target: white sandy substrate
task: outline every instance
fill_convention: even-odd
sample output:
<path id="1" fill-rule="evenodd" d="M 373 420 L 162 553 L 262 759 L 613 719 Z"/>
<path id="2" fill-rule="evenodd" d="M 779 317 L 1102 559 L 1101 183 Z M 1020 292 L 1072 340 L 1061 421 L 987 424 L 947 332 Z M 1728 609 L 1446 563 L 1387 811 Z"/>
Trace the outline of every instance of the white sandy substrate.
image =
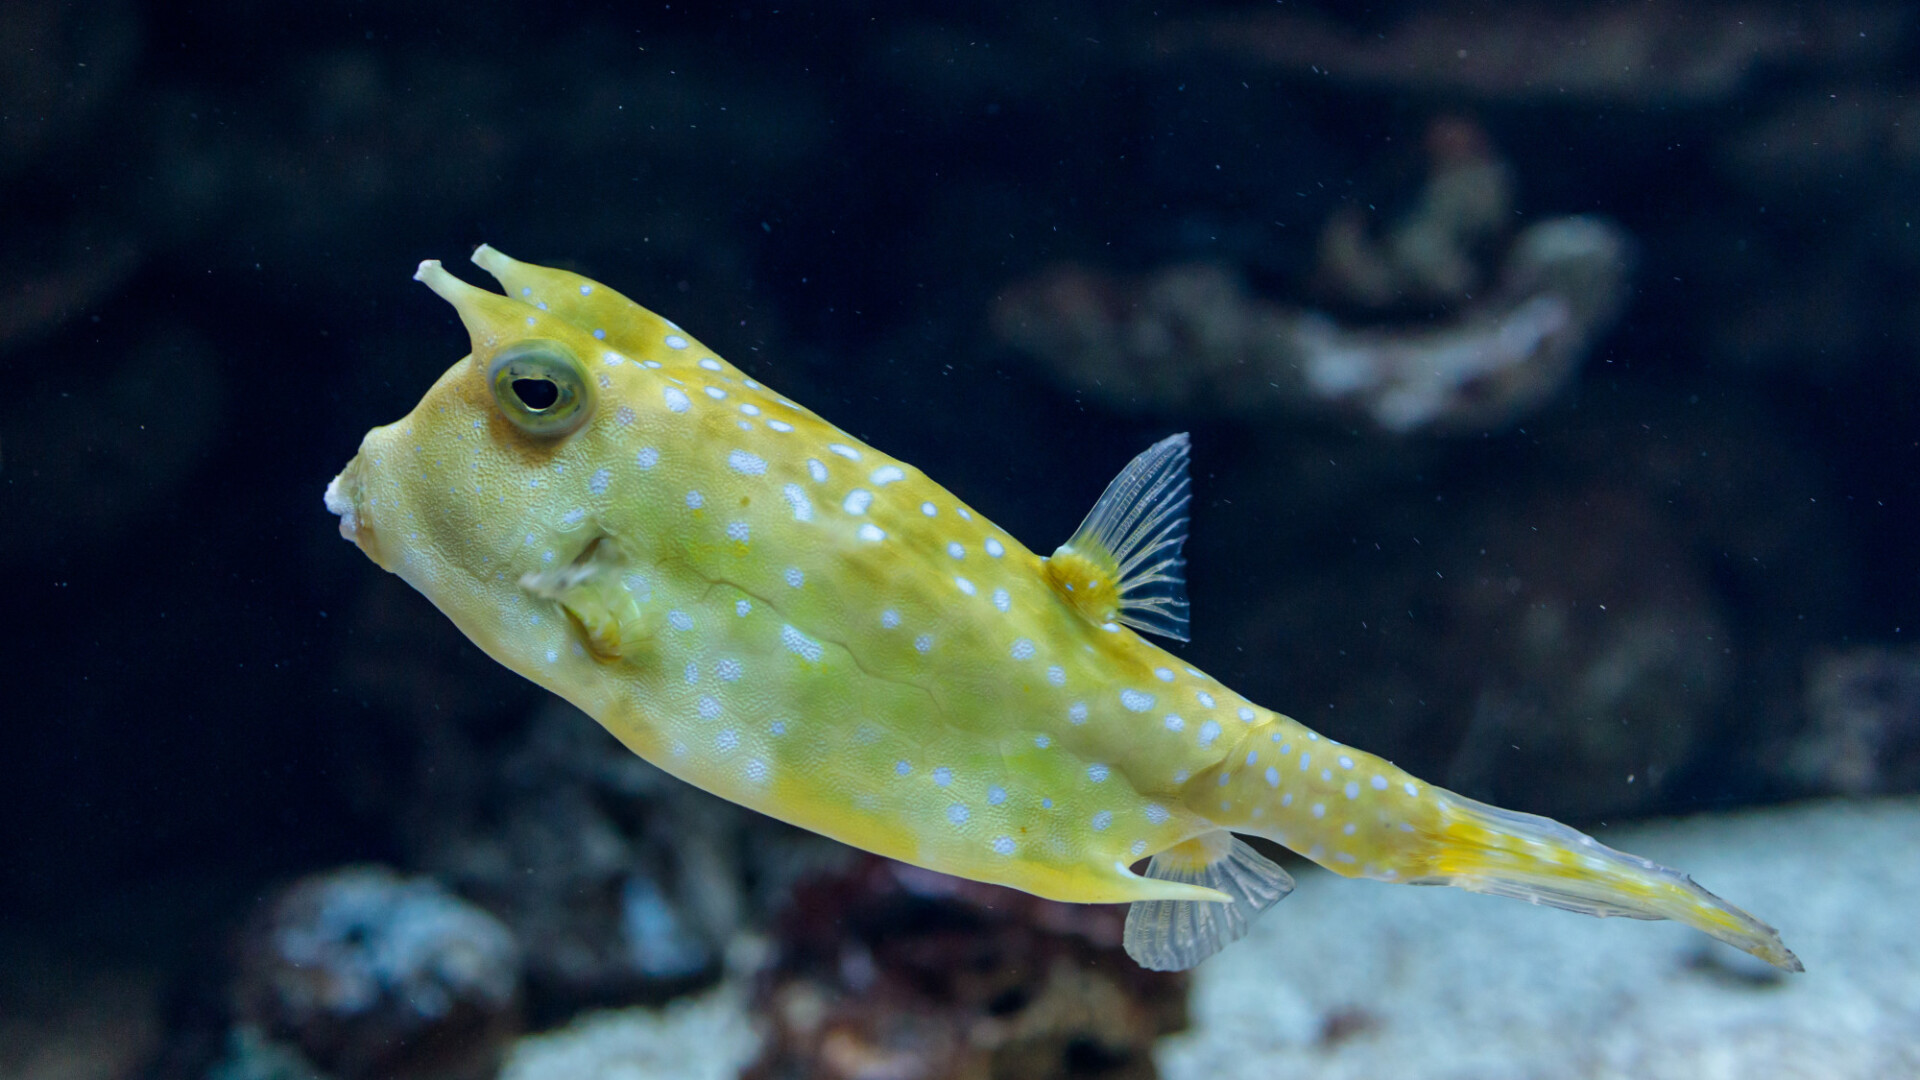
<path id="1" fill-rule="evenodd" d="M 1298 891 L 1262 916 L 1248 936 L 1196 971 L 1190 1031 L 1161 1041 L 1156 1057 L 1165 1080 L 1510 1080 L 1747 1080 L 1920 1078 L 1920 800 L 1826 803 L 1654 824 L 1602 833 L 1602 842 L 1683 870 L 1714 892 L 1777 926 L 1808 968 L 1806 974 L 1756 980 L 1764 965 L 1674 924 L 1591 918 L 1452 889 L 1391 886 L 1313 871 L 1300 876 Z"/>
<path id="2" fill-rule="evenodd" d="M 660 1010 L 636 1008 L 590 1014 L 555 1032 L 521 1039 L 513 1048 L 501 1072 L 502 1080 L 733 1080 L 758 1052 L 759 1040 L 747 1017 L 742 986 L 731 980 L 700 996 L 679 1000 Z"/>

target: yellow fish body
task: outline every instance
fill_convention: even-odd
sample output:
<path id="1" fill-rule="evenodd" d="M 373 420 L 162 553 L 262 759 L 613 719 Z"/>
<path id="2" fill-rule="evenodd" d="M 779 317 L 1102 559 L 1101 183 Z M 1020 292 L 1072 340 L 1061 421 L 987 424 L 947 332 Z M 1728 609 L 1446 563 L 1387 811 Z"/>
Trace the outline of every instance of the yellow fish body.
<path id="1" fill-rule="evenodd" d="M 1185 639 L 1186 609 L 1180 559 L 1188 494 L 1185 436 L 1163 440 L 1123 471 L 1070 542 L 1043 559 L 914 468 L 866 445 L 728 365 L 678 327 L 594 281 L 480 248 L 473 259 L 505 286 L 505 296 L 470 287 L 430 260 L 415 275 L 457 308 L 473 347 L 401 422 L 373 430 L 325 495 L 345 537 L 425 594 L 489 655 L 588 712 L 636 753 L 690 782 L 754 809 L 898 860 L 1071 902 L 1130 902 L 1126 947 L 1147 967 L 1188 968 L 1241 934 L 1248 920 L 1292 889 L 1291 878 L 1232 834 L 1266 836 L 1345 876 L 1460 886 L 1596 914 L 1678 919 L 1784 968 L 1800 967 L 1773 930 L 1671 870 L 1609 849 L 1557 822 L 1489 807 L 1431 785 L 1249 701 L 1133 632 L 1135 627 Z"/>

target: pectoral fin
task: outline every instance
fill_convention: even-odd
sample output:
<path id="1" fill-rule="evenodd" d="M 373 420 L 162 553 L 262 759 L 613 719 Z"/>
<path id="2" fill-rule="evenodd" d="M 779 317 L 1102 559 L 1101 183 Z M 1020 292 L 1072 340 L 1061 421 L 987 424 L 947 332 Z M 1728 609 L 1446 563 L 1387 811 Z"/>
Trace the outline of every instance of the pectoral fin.
<path id="1" fill-rule="evenodd" d="M 615 541 L 603 536 L 591 542 L 573 562 L 561 569 L 524 575 L 520 583 L 525 590 L 558 603 L 588 651 L 601 660 L 616 660 L 633 653 L 653 635 L 635 597 L 622 576 L 627 566 Z"/>

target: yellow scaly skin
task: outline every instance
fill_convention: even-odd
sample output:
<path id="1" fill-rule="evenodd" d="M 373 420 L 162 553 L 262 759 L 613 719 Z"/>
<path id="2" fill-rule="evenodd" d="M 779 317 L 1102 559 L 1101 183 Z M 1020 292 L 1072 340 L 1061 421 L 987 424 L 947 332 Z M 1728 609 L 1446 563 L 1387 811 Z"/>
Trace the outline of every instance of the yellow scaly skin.
<path id="1" fill-rule="evenodd" d="M 673 324 L 586 277 L 521 263 L 483 246 L 473 258 L 505 286 L 505 297 L 466 285 L 429 260 L 416 276 L 457 308 L 473 345 L 404 420 L 372 431 L 326 494 L 347 539 L 425 594 L 489 655 L 589 713 L 636 753 L 689 782 L 770 815 L 895 859 L 1064 901 L 1225 900 L 1211 888 L 1139 876 L 1129 866 L 1169 849 L 1203 858 L 1203 836 L 1225 829 L 1273 838 L 1341 875 L 1453 884 L 1604 914 L 1680 919 L 1784 967 L 1799 967 L 1772 930 L 1671 871 L 1613 851 L 1549 820 L 1497 810 L 1423 783 L 1381 759 L 1322 738 L 1288 717 L 1259 707 L 1090 607 L 1089 594 L 1112 597 L 1112 581 L 1076 596 L 1063 587 L 1091 564 L 1070 555 L 1051 565 L 919 471 L 861 442 L 741 373 Z M 488 375 L 497 357 L 530 344 L 578 374 L 577 428 L 557 434 L 526 431 Z"/>

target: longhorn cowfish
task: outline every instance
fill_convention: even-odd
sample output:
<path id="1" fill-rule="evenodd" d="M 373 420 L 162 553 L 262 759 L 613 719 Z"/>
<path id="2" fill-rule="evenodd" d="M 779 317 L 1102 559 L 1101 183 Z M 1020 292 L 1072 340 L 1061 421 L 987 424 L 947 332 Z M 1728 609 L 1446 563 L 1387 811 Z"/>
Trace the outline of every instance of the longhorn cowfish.
<path id="1" fill-rule="evenodd" d="M 1291 876 L 1235 834 L 1267 837 L 1342 876 L 1459 887 L 1597 915 L 1677 920 L 1790 971 L 1801 967 L 1774 930 L 1673 870 L 1615 851 L 1556 821 L 1485 805 L 1428 783 L 1248 700 L 1140 635 L 1187 638 L 1182 555 L 1190 488 L 1186 436 L 1167 437 L 1125 467 L 1068 542 L 1044 558 L 915 468 L 867 445 L 727 363 L 679 327 L 591 279 L 517 261 L 483 245 L 472 258 L 505 288 L 505 296 L 471 286 L 430 259 L 415 276 L 456 308 L 472 344 L 405 419 L 373 430 L 324 495 L 345 537 L 422 592 L 493 658 L 583 709 L 636 753 L 682 779 L 756 810 L 896 860 L 1069 902 L 1129 902 L 1124 946 L 1146 968 L 1188 969 L 1243 933 L 1249 920 L 1292 890 Z"/>

